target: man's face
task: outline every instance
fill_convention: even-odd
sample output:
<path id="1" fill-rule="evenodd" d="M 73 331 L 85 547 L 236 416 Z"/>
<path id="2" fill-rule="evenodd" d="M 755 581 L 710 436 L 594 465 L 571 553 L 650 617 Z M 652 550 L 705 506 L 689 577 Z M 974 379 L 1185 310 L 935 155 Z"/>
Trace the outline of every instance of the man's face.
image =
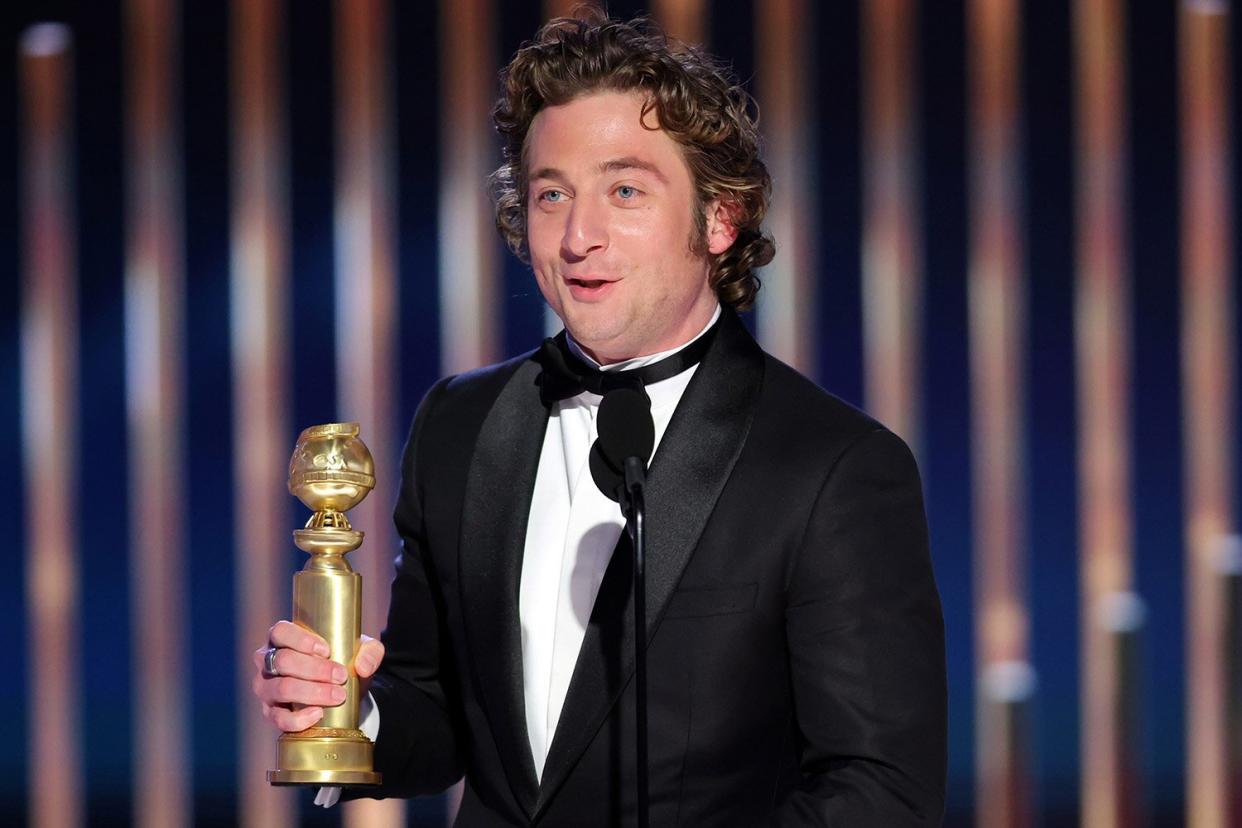
<path id="1" fill-rule="evenodd" d="M 585 95 L 565 104 L 543 108 L 532 122 L 526 144 L 528 244 L 532 268 L 543 296 L 578 343 L 602 364 L 671 349 L 697 335 L 713 313 L 717 301 L 708 283 L 708 259 L 691 251 L 694 234 L 694 191 L 691 174 L 675 141 L 655 125 L 655 113 L 648 113 L 645 127 L 641 115 L 644 98 L 640 93 L 606 91 Z M 707 210 L 707 249 L 711 254 L 724 251 L 737 233 L 720 218 L 724 215 L 713 203 Z"/>

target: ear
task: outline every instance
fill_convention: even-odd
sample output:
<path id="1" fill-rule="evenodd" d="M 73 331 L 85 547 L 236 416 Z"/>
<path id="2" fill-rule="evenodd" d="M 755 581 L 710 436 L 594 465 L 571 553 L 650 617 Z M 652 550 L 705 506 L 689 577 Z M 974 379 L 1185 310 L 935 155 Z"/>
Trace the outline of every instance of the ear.
<path id="1" fill-rule="evenodd" d="M 707 251 L 713 255 L 718 255 L 728 250 L 737 238 L 738 230 L 733 219 L 733 215 L 736 210 L 736 205 L 732 202 L 721 199 L 715 199 L 705 207 Z"/>

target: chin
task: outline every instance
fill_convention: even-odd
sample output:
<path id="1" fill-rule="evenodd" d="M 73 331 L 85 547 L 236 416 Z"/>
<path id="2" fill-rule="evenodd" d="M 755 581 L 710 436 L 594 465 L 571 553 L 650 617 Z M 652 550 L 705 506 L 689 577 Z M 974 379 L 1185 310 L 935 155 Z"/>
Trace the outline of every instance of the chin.
<path id="1" fill-rule="evenodd" d="M 599 313 L 575 313 L 559 314 L 563 324 L 578 343 L 589 348 L 600 347 L 615 344 L 615 340 L 624 334 L 625 328 L 616 315 L 607 312 Z"/>
<path id="2" fill-rule="evenodd" d="M 603 350 L 607 352 L 615 349 L 617 344 L 614 338 L 607 332 L 600 331 L 589 326 L 574 325 L 570 324 L 566 327 L 573 339 L 581 346 L 594 353 Z"/>
<path id="3" fill-rule="evenodd" d="M 623 331 L 619 331 L 610 326 L 606 327 L 589 325 L 581 325 L 567 324 L 566 328 L 578 344 L 590 353 L 597 359 L 603 361 L 615 361 L 629 357 L 624 355 L 627 348 L 622 336 Z"/>

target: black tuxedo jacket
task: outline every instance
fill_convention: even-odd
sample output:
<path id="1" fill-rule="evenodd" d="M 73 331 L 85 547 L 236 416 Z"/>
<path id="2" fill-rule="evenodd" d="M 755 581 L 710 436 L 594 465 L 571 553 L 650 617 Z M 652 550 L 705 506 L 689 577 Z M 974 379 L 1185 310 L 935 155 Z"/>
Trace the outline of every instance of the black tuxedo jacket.
<path id="1" fill-rule="evenodd" d="M 761 351 L 731 311 L 725 311 L 715 340 L 686 390 L 651 465 L 647 489 L 650 801 L 652 826 L 929 826 L 942 821 L 946 755 L 946 696 L 942 615 L 929 559 L 920 484 L 913 458 L 899 438 Z M 437 383 L 419 409 L 408 441 L 395 519 L 404 543 L 393 584 L 384 662 L 371 687 L 381 715 L 375 755 L 385 786 L 366 795 L 404 796 L 437 791 L 466 775 L 458 826 L 601 826 L 634 824 L 634 708 L 631 564 L 624 533 L 601 585 L 541 781 L 536 780 L 525 724 L 518 594 L 527 519 L 547 417 L 536 383 L 540 368 L 530 355 Z"/>

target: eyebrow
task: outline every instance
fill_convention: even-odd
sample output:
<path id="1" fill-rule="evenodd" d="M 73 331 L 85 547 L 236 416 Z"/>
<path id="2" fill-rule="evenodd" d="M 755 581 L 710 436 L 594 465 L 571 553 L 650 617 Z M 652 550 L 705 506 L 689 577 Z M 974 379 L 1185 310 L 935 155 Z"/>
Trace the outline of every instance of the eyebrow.
<path id="1" fill-rule="evenodd" d="M 625 157 L 602 162 L 599 166 L 600 172 L 615 172 L 635 169 L 649 172 L 666 185 L 669 181 L 656 165 L 634 156 Z"/>
<path id="2" fill-rule="evenodd" d="M 627 156 L 601 162 L 597 168 L 600 173 L 618 172 L 629 170 L 640 170 L 654 175 L 661 183 L 668 184 L 668 179 L 656 165 L 635 156 Z M 563 182 L 567 181 L 567 175 L 562 171 L 553 167 L 543 167 L 532 172 L 528 180 L 547 179 Z"/>

